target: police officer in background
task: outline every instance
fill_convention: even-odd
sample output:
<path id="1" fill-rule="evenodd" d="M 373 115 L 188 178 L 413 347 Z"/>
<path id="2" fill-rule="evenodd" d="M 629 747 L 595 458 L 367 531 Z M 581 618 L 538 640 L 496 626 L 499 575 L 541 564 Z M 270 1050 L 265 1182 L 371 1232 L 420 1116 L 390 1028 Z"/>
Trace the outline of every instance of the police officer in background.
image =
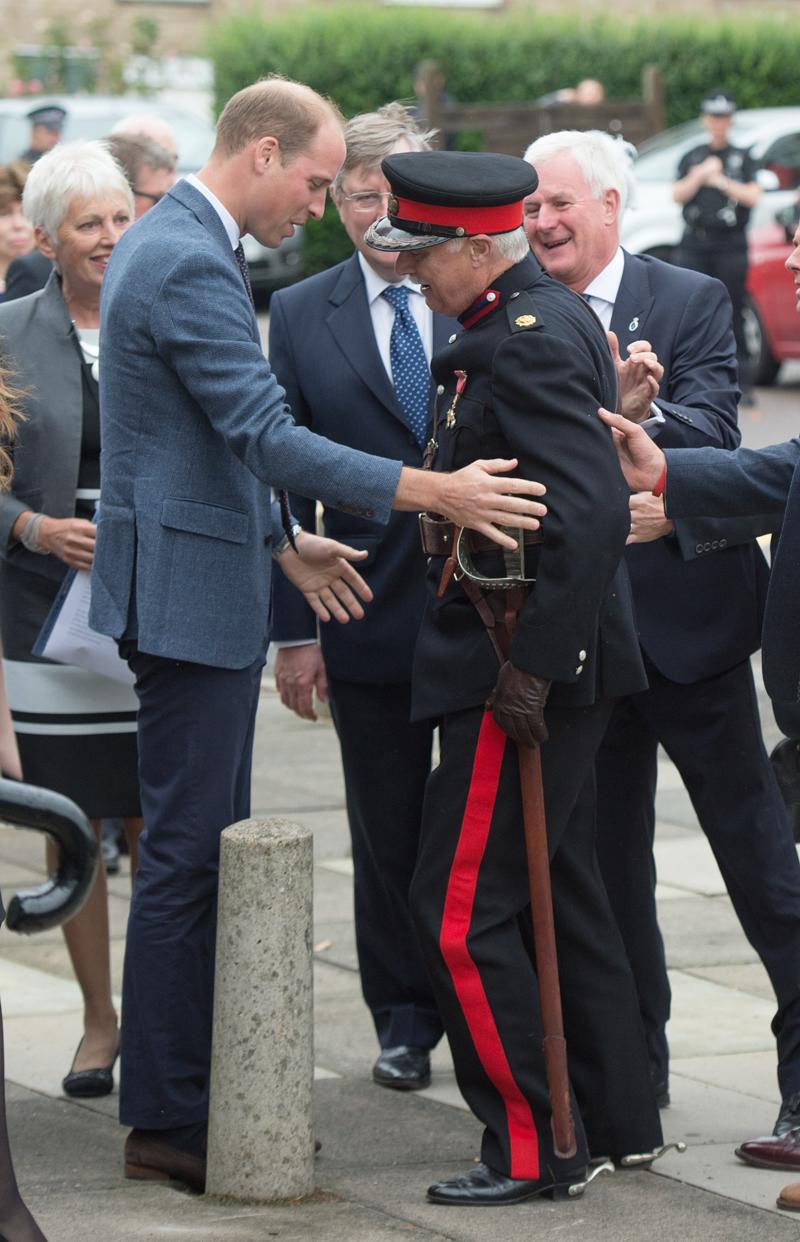
<path id="1" fill-rule="evenodd" d="M 463 1095 L 485 1127 L 480 1164 L 428 1188 L 430 1201 L 448 1205 L 507 1204 L 543 1194 L 564 1198 L 584 1178 L 589 1156 L 655 1158 L 661 1132 L 632 977 L 599 873 L 594 850 L 594 757 L 608 723 L 614 697 L 645 686 L 621 555 L 629 531 L 628 494 L 594 405 L 601 393 L 616 403 L 616 375 L 601 323 L 583 300 L 545 274 L 529 250 L 522 224 L 522 201 L 537 185 L 536 170 L 513 156 L 459 152 L 417 152 L 388 155 L 381 165 L 392 191 L 387 216 L 370 226 L 367 244 L 397 254 L 396 273 L 418 283 L 431 310 L 458 318 L 463 328 L 431 361 L 439 394 L 428 458 L 436 472 L 497 454 L 512 456 L 548 488 L 542 538 L 534 531 L 515 554 L 489 551 L 487 540 L 422 514 L 423 547 L 429 559 L 427 602 L 414 656 L 412 718 L 440 722 L 440 761 L 427 782 L 419 857 L 411 888 L 411 908 Z M 578 1150 L 570 1157 L 557 1154 L 552 1137 L 535 969 L 516 742 L 541 749 L 554 913 Z M 512 604 L 509 578 L 526 583 Z"/>
<path id="2" fill-rule="evenodd" d="M 61 141 L 65 121 L 67 114 L 65 109 L 55 103 L 36 107 L 27 114 L 27 118 L 31 123 L 31 132 L 28 149 L 21 154 L 20 158 L 32 164 Z"/>
<path id="3" fill-rule="evenodd" d="M 704 99 L 701 106 L 702 120 L 709 139 L 683 155 L 678 167 L 678 178 L 673 187 L 673 199 L 682 206 L 686 229 L 676 259 L 681 266 L 718 278 L 726 287 L 731 298 L 743 405 L 755 404 L 751 388 L 750 367 L 744 336 L 742 313 L 748 264 L 746 229 L 751 209 L 761 196 L 762 190 L 756 179 L 756 164 L 749 152 L 731 145 L 728 139 L 737 105 L 730 95 L 720 91 Z"/>

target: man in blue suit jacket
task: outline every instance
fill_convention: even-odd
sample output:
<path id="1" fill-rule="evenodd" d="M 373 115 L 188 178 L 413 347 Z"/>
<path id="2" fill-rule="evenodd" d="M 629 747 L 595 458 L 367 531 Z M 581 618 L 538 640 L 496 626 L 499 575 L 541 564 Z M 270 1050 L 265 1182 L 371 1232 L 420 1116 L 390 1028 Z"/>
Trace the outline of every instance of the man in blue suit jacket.
<path id="1" fill-rule="evenodd" d="M 800 600 L 796 571 L 800 560 L 800 438 L 756 451 L 742 448 L 722 453 L 705 448 L 676 452 L 668 448 L 663 452 L 637 424 L 602 410 L 601 415 L 616 430 L 618 454 L 629 485 L 637 492 L 657 492 L 664 496 L 666 512 L 676 518 L 701 514 L 722 517 L 751 518 L 770 530 L 777 519 L 782 521 L 772 547 L 772 570 L 766 603 L 763 632 L 763 669 L 765 685 L 778 714 L 796 714 L 800 700 Z M 736 1149 L 737 1157 L 757 1167 L 800 1171 L 800 1128 L 795 1124 L 786 1129 L 776 1129 L 773 1135 L 747 1140 Z M 800 1208 L 800 1182 L 783 1188 L 777 1200 L 778 1206 L 793 1210 Z M 785 263 L 800 289 L 800 228 L 794 236 L 794 250 Z M 776 878 L 776 889 L 789 889 L 792 874 Z"/>
<path id="2" fill-rule="evenodd" d="M 658 742 L 676 764 L 711 845 L 742 926 L 769 973 L 779 1005 L 775 1021 L 782 1102 L 778 1131 L 800 1123 L 800 868 L 780 795 L 763 745 L 749 657 L 758 646 L 767 576 L 765 561 L 752 538 L 742 543 L 725 523 L 672 521 L 665 517 L 662 500 L 649 494 L 631 498 L 632 538 L 656 541 L 629 547 L 626 557 L 633 588 L 637 626 L 649 682 L 648 691 L 619 701 L 598 756 L 598 853 L 604 878 L 636 979 L 655 1083 L 663 1104 L 668 1102 L 668 1047 L 665 1032 L 671 1002 L 663 945 L 657 922 L 652 854 Z M 535 252 L 548 271 L 585 297 L 619 340 L 622 413 L 645 426 L 661 446 L 682 450 L 706 445 L 708 454 L 738 445 L 736 360 L 729 299 L 721 283 L 650 258 L 626 254 L 619 246 L 618 227 L 631 174 L 623 149 L 607 135 L 561 132 L 537 140 L 525 154 L 539 173 L 539 188 L 529 201 L 527 228 Z"/>
<path id="3" fill-rule="evenodd" d="M 396 513 L 386 527 L 325 508 L 325 534 L 370 553 L 362 569 L 375 598 L 360 626 L 324 628 L 318 644 L 315 616 L 282 573 L 275 576 L 273 640 L 287 640 L 276 657 L 276 681 L 284 703 L 305 718 L 314 718 L 313 691 L 329 699 L 342 753 L 353 854 L 356 940 L 363 994 L 372 1014 L 381 1049 L 372 1077 L 381 1085 L 398 1089 L 419 1089 L 430 1082 L 430 1051 L 443 1031 L 409 913 L 408 893 L 418 850 L 424 791 L 431 764 L 433 722 L 410 723 L 412 655 L 424 605 L 425 562 L 414 517 Z M 388 185 L 379 165 L 382 157 L 400 151 L 428 149 L 427 138 L 401 103 L 353 118 L 345 129 L 347 155 L 331 190 L 339 215 L 356 249 L 351 259 L 272 296 L 269 361 L 285 390 L 296 421 L 337 442 L 421 466 L 426 427 L 415 437 L 396 391 L 412 363 L 397 363 L 400 373 L 393 375 L 391 341 L 397 315 L 381 294 L 399 284 L 393 259 L 366 245 L 363 234 L 385 211 Z M 417 286 L 404 285 L 418 331 L 420 354 L 431 395 L 434 387 L 426 373 L 431 353 L 442 348 L 459 323 L 431 313 Z M 313 529 L 314 501 L 292 496 L 292 510 L 304 526 Z"/>
<path id="4" fill-rule="evenodd" d="M 256 703 L 269 628 L 271 559 L 274 555 L 322 619 L 361 614 L 357 594 L 370 595 L 351 563 L 361 553 L 290 527 L 269 502 L 268 484 L 309 492 L 354 516 L 387 522 L 391 507 L 437 509 L 511 544 L 492 521 L 535 526 L 542 506 L 521 496 L 531 485 L 493 474 L 516 463 L 477 463 L 473 472 L 438 480 L 404 465 L 339 446 L 295 424 L 262 352 L 240 238 L 246 231 L 272 247 L 311 215 L 318 216 L 344 153 L 340 118 L 333 106 L 302 85 L 271 79 L 238 92 L 221 113 L 213 156 L 198 176 L 182 181 L 138 223 L 105 275 L 101 327 L 102 500 L 92 581 L 92 626 L 118 639 L 138 681 L 141 800 L 145 822 L 126 949 L 121 1117 L 134 1128 L 126 1143 L 126 1172 L 140 1178 L 175 1176 L 200 1190 L 204 1184 L 215 913 L 219 835 L 224 826 L 248 816 L 251 754 Z"/>

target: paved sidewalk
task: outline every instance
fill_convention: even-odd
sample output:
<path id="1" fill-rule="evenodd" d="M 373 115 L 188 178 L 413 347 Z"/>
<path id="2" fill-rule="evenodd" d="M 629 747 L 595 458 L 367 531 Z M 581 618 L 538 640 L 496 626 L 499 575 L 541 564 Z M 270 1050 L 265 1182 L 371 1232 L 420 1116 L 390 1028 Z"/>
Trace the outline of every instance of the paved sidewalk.
<path id="1" fill-rule="evenodd" d="M 775 1209 L 776 1192 L 793 1177 L 744 1167 L 732 1154 L 738 1140 L 771 1131 L 778 1102 L 770 1021 L 774 1007 L 765 973 L 740 931 L 717 870 L 673 767 L 666 760 L 660 769 L 658 842 L 659 898 L 673 985 L 671 1107 L 663 1115 L 667 1138 L 687 1140 L 686 1155 L 668 1154 L 652 1172 L 618 1172 L 595 1183 L 581 1200 L 555 1205 L 546 1200 L 495 1212 L 442 1208 L 424 1203 L 427 1183 L 468 1166 L 478 1151 L 479 1126 L 461 1104 L 446 1048 L 436 1050 L 432 1087 L 408 1096 L 373 1087 L 369 1072 L 376 1053 L 371 1023 L 360 996 L 353 937 L 351 869 L 336 741 L 330 724 L 306 725 L 285 713 L 265 679 L 256 746 L 254 815 L 281 814 L 311 826 L 315 835 L 316 1125 L 324 1147 L 317 1163 L 318 1193 L 308 1202 L 265 1208 L 226 1205 L 155 1185 L 121 1179 L 123 1132 L 115 1120 L 116 1098 L 78 1103 L 62 1098 L 59 1086 L 80 1035 L 80 1003 L 59 931 L 24 940 L 0 930 L 0 993 L 4 1004 L 10 1124 L 19 1180 L 51 1242 L 110 1242 L 184 1237 L 189 1242 L 280 1238 L 287 1242 L 386 1242 L 411 1235 L 425 1242 L 580 1238 L 590 1242 L 769 1242 L 798 1237 L 800 1220 Z M 38 837 L 0 827 L 0 874 L 6 896 L 42 875 Z M 110 880 L 115 987 L 119 988 L 128 891 L 127 873 Z M 768 745 L 779 736 L 767 712 Z"/>

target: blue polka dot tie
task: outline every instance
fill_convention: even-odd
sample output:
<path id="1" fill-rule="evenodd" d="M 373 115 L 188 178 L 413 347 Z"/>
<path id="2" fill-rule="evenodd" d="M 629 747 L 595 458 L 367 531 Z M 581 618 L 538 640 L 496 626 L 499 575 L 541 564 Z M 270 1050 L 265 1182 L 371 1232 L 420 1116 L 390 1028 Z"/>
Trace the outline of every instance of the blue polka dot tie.
<path id="1" fill-rule="evenodd" d="M 390 342 L 390 357 L 393 382 L 397 398 L 405 419 L 418 444 L 423 447 L 426 439 L 430 394 L 430 372 L 420 333 L 415 320 L 408 307 L 409 289 L 402 285 L 388 285 L 381 294 L 395 310 Z"/>

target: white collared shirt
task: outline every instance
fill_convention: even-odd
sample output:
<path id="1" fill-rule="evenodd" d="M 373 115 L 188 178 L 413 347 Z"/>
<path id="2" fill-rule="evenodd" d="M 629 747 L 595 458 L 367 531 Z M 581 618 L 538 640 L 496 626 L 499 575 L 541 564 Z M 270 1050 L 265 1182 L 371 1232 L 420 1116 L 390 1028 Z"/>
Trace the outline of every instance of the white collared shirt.
<path id="1" fill-rule="evenodd" d="M 582 292 L 583 297 L 588 300 L 590 305 L 597 315 L 606 331 L 610 329 L 612 316 L 624 269 L 624 254 L 622 248 L 618 247 L 617 251 L 609 263 L 589 284 Z"/>
<path id="2" fill-rule="evenodd" d="M 229 211 L 210 189 L 193 174 L 188 174 L 185 179 L 209 202 L 221 220 L 233 250 L 237 249 L 240 239 L 240 234 L 238 225 Z"/>
<path id="3" fill-rule="evenodd" d="M 365 282 L 365 289 L 376 343 L 388 377 L 392 379 L 390 348 L 391 333 L 394 320 L 394 308 L 381 294 L 392 282 L 387 281 L 370 266 L 362 254 L 358 251 L 358 259 Z M 432 314 L 418 286 L 405 279 L 399 283 L 406 286 L 410 293 L 408 305 L 418 327 L 427 359 L 430 364 L 433 346 L 433 331 Z"/>

